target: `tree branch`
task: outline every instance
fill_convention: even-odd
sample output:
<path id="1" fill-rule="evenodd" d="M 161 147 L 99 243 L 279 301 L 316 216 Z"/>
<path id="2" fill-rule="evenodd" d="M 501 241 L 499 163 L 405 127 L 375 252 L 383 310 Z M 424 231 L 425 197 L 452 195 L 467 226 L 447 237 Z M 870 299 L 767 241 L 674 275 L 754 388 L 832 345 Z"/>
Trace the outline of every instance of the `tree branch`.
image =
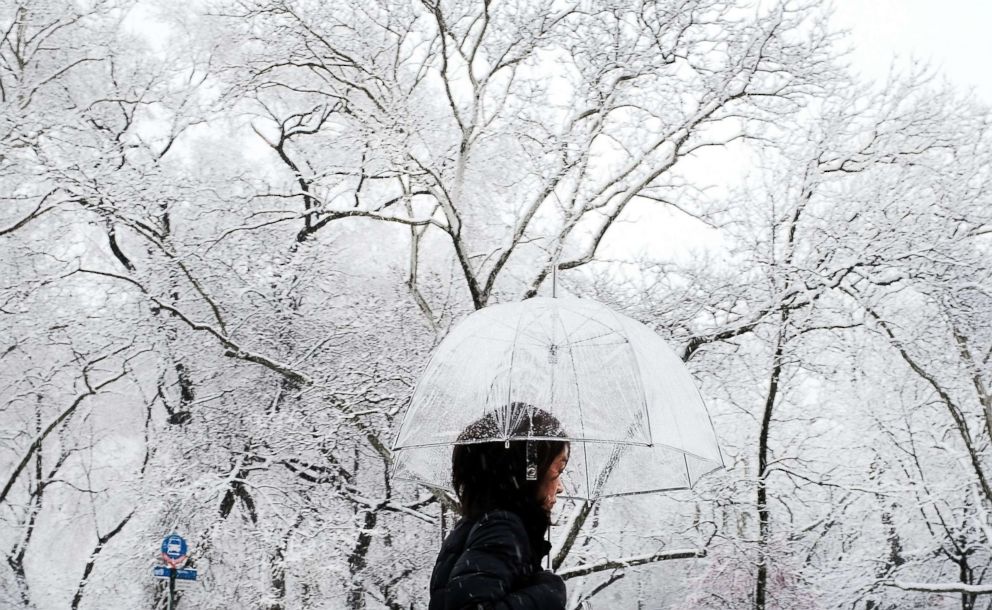
<path id="1" fill-rule="evenodd" d="M 40 451 L 43 443 L 50 433 L 72 415 L 83 401 L 86 398 L 94 395 L 107 386 L 123 378 L 127 373 L 127 369 L 123 368 L 119 374 L 104 381 L 94 386 L 88 381 L 89 368 L 101 361 L 126 349 L 125 347 L 110 354 L 95 359 L 89 362 L 84 366 L 83 375 L 87 391 L 81 394 L 60 414 L 45 427 L 36 437 L 28 448 L 21 460 L 13 470 L 0 493 L 0 504 L 4 501 L 18 478 L 34 454 Z"/>
<path id="2" fill-rule="evenodd" d="M 597 563 L 583 565 L 558 571 L 558 575 L 564 580 L 584 576 L 601 571 L 621 569 L 652 563 L 669 560 L 706 557 L 705 549 L 678 549 L 645 555 L 630 557 L 618 560 L 609 560 Z"/>
<path id="3" fill-rule="evenodd" d="M 185 313 L 173 306 L 163 302 L 148 292 L 143 285 L 131 278 L 112 273 L 79 268 L 78 272 L 113 278 L 129 283 L 135 286 L 151 300 L 156 306 L 173 314 L 189 326 L 192 330 L 205 332 L 216 338 L 226 349 L 225 356 L 236 358 L 264 366 L 296 383 L 303 385 L 309 385 L 313 382 L 308 376 L 293 370 L 288 366 L 261 355 L 247 351 L 223 332 L 206 323 L 197 322 L 189 318 Z"/>
<path id="4" fill-rule="evenodd" d="M 962 583 L 926 583 L 895 580 L 890 580 L 879 583 L 885 586 L 893 587 L 908 591 L 916 591 L 938 593 L 960 593 L 977 595 L 980 594 L 992 594 L 992 585 L 970 585 Z"/>

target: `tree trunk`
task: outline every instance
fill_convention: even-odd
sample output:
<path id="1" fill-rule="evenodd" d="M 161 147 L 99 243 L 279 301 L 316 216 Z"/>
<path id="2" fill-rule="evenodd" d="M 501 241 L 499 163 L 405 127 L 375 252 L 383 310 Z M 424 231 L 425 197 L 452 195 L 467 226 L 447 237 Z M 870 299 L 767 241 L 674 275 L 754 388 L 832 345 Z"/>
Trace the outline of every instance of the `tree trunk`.
<path id="1" fill-rule="evenodd" d="M 762 417 L 758 445 L 757 510 L 759 527 L 758 558 L 754 600 L 754 610 L 764 610 L 766 605 L 768 574 L 767 548 L 769 536 L 770 518 L 767 501 L 767 475 L 769 432 L 778 390 L 784 343 L 784 326 L 789 315 L 783 309 L 781 316 L 782 323 L 777 340 L 774 353 L 768 391 Z"/>
<path id="2" fill-rule="evenodd" d="M 360 574 L 367 564 L 367 555 L 372 539 L 371 531 L 377 524 L 377 513 L 373 510 L 368 510 L 364 516 L 364 522 L 355 547 L 348 560 L 351 582 L 348 594 L 348 607 L 356 610 L 365 609 L 365 600 L 364 589 L 360 578 Z"/>

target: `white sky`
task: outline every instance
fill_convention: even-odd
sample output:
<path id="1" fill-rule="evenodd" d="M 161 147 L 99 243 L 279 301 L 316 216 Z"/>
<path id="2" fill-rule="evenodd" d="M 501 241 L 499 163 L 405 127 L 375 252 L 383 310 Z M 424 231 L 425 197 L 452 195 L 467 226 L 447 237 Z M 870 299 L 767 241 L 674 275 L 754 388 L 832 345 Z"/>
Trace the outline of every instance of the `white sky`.
<path id="1" fill-rule="evenodd" d="M 884 76 L 893 58 L 902 66 L 912 58 L 927 60 L 953 83 L 963 89 L 974 88 L 976 95 L 992 104 L 992 72 L 988 63 L 992 55 L 992 37 L 988 31 L 992 21 L 992 0 L 834 0 L 836 26 L 850 30 L 849 43 L 853 49 L 851 60 L 854 67 L 865 76 Z"/>

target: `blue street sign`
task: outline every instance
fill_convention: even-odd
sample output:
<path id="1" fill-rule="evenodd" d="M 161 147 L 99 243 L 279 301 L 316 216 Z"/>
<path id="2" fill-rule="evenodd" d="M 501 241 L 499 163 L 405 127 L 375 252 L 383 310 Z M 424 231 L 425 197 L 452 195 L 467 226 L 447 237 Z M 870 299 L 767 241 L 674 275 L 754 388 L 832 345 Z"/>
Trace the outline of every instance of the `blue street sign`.
<path id="1" fill-rule="evenodd" d="M 197 570 L 193 569 L 180 569 L 176 570 L 176 580 L 196 581 L 198 576 Z"/>
<path id="2" fill-rule="evenodd" d="M 161 550 L 162 554 L 173 560 L 177 560 L 187 555 L 188 549 L 187 543 L 182 537 L 177 534 L 173 533 L 163 539 Z"/>
<path id="3" fill-rule="evenodd" d="M 185 581 L 196 581 L 198 573 L 196 569 L 176 569 L 176 580 Z M 155 566 L 153 569 L 154 576 L 158 578 L 168 579 L 170 576 L 170 568 L 165 566 Z"/>

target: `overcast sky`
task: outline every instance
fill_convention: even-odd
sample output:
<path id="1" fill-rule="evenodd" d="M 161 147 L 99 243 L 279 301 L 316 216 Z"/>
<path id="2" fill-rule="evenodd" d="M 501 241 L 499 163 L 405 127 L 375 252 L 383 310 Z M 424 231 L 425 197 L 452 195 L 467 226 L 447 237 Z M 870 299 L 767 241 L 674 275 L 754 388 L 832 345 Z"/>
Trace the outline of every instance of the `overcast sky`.
<path id="1" fill-rule="evenodd" d="M 992 55 L 992 36 L 989 31 L 992 21 L 992 3 L 988 0 L 835 0 L 835 18 L 838 26 L 850 30 L 850 43 L 853 48 L 852 64 L 866 75 L 884 75 L 893 57 L 904 63 L 912 57 L 931 61 L 950 81 L 963 88 L 974 88 L 976 94 L 988 103 L 992 103 L 992 71 L 988 63 Z"/>

